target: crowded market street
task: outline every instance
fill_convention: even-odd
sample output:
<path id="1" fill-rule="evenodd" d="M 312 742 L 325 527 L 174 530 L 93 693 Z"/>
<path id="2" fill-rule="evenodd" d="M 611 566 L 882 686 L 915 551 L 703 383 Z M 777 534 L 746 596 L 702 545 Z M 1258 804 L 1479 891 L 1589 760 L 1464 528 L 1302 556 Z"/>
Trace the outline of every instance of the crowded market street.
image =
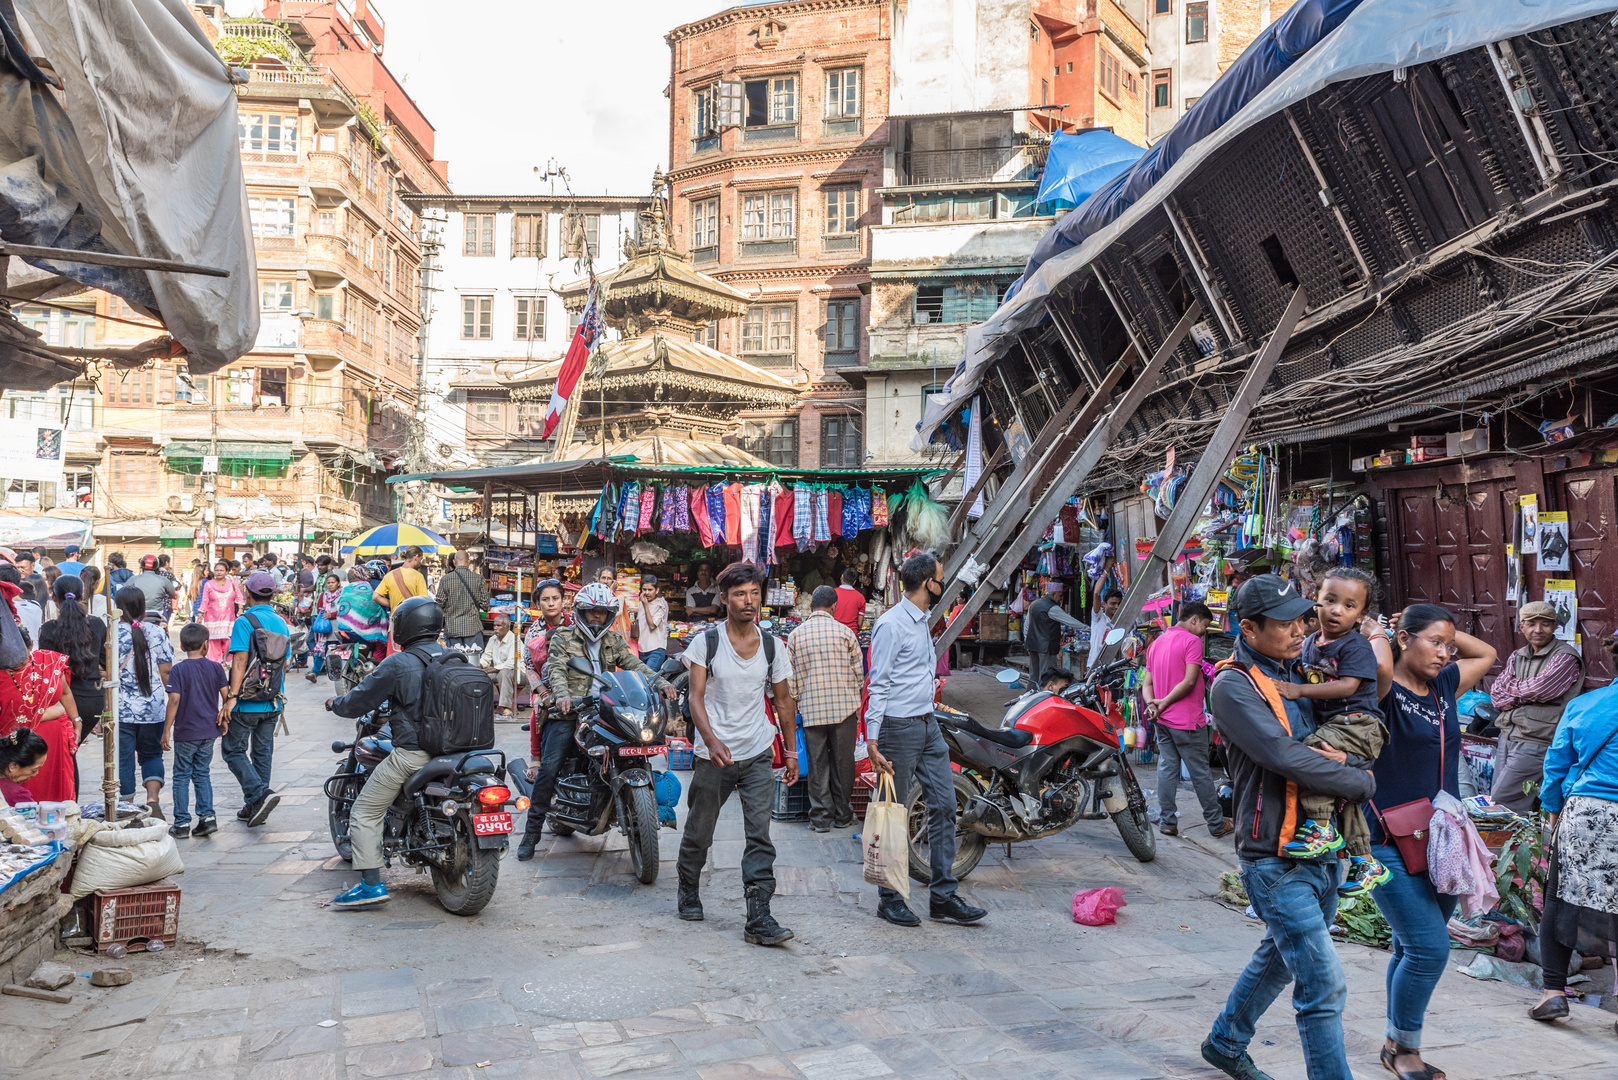
<path id="1" fill-rule="evenodd" d="M 1236 867 L 1228 841 L 1209 841 L 1201 825 L 1160 841 L 1155 862 L 1136 863 L 1108 822 L 1085 822 L 1060 836 L 990 851 L 962 889 L 991 915 L 981 926 L 893 927 L 873 917 L 874 888 L 862 883 L 859 850 L 847 832 L 812 833 L 804 823 L 775 823 L 779 917 L 798 934 L 785 948 L 760 950 L 740 943 L 740 812 L 727 805 L 709 867 L 707 922 L 685 924 L 674 917 L 676 830 L 662 830 L 663 873 L 653 887 L 636 884 L 622 837 L 546 839 L 535 862 L 505 858 L 494 902 L 475 919 L 458 919 L 437 907 L 428 878 L 396 869 L 385 875 L 396 898 L 380 910 L 337 911 L 321 905 L 356 878 L 332 853 L 321 788 L 347 724 L 319 710 L 325 688 L 291 678 L 275 777 L 283 802 L 265 825 L 251 831 L 233 819 L 239 798 L 223 765 L 214 768 L 222 831 L 183 845 L 185 898 L 178 948 L 128 957 L 134 983 L 106 991 L 79 987 L 69 1006 L 7 997 L 0 1011 L 0 1067 L 34 1080 L 186 1077 L 247 1080 L 333 1080 L 421 1075 L 552 1080 L 616 1076 L 692 1080 L 859 1080 L 889 1076 L 913 1080 L 1130 1080 L 1216 1078 L 1197 1048 L 1263 929 L 1213 899 L 1220 873 Z M 1612 1077 L 1611 985 L 1599 1009 L 1576 1004 L 1571 1022 L 1545 1033 L 1522 1014 L 1532 994 L 1501 983 L 1477 982 L 1450 970 L 1430 1006 L 1426 1048 L 1455 1077 L 1602 1080 Z M 1350 987 L 1343 1027 L 1355 1076 L 1379 1076 L 1385 951 L 1339 944 Z M 1279 1077 L 1303 1076 L 1291 1011 L 1273 1008 L 1252 1043 L 1253 1060 Z M 1115 926 L 1080 927 L 1068 912 L 1074 890 L 1120 884 L 1128 904 Z M 948 699 L 982 714 L 1006 695 L 989 677 L 968 672 L 953 677 Z M 500 748 L 523 757 L 527 734 L 503 724 Z M 81 769 L 99 769 L 98 747 L 81 751 Z"/>

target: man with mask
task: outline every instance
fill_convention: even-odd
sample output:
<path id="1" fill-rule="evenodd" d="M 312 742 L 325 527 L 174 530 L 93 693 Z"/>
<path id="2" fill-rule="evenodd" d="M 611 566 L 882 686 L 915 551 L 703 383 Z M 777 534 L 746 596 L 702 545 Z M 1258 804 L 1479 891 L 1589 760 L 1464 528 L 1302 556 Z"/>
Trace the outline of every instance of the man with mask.
<path id="1" fill-rule="evenodd" d="M 913 779 L 920 782 L 928 812 L 931 876 L 929 914 L 932 919 L 967 924 L 981 920 L 988 912 L 969 904 L 957 894 L 958 883 L 952 871 L 957 849 L 955 789 L 948 750 L 933 714 L 936 657 L 928 627 L 928 611 L 943 592 L 942 568 L 935 556 L 919 551 L 905 559 L 900 576 L 905 598 L 878 618 L 872 633 L 867 719 L 868 754 L 873 769 L 893 776 L 897 801 L 905 803 Z M 921 923 L 896 891 L 881 887 L 878 916 L 896 925 L 912 927 Z"/>
<path id="2" fill-rule="evenodd" d="M 641 661 L 630 649 L 624 635 L 610 628 L 620 613 L 622 602 L 608 585 L 598 582 L 587 585 L 575 595 L 573 624 L 556 630 L 548 642 L 545 680 L 555 699 L 551 714 L 540 737 L 539 770 L 533 786 L 524 837 L 518 851 L 519 859 L 529 858 L 554 794 L 556 783 L 579 718 L 573 702 L 589 693 L 594 682 L 588 675 L 568 668 L 568 660 L 582 656 L 598 674 L 615 670 L 638 671 L 654 690 L 661 690 L 670 700 L 676 695 L 671 685 Z"/>
<path id="3" fill-rule="evenodd" d="M 380 876 L 383 863 L 382 828 L 389 808 L 406 782 L 431 759 L 417 740 L 417 726 L 421 719 L 421 689 L 427 662 L 445 651 L 436 641 L 445 624 L 441 607 L 428 597 L 412 597 L 399 604 L 393 616 L 393 633 L 400 650 L 386 658 L 356 688 L 341 697 L 328 698 L 324 707 L 340 716 L 356 718 L 376 709 L 387 699 L 393 702 L 390 726 L 394 750 L 374 768 L 353 805 L 349 823 L 354 869 L 361 872 L 361 882 L 332 900 L 336 907 L 360 907 L 385 903 L 391 898 Z"/>

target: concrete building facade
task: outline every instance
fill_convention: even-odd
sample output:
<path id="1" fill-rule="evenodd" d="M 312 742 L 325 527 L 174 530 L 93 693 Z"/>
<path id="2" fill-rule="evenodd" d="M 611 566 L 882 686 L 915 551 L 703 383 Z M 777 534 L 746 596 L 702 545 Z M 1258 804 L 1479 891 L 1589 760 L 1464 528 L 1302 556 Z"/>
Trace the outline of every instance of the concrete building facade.
<path id="1" fill-rule="evenodd" d="M 879 220 L 890 101 L 889 51 L 895 15 L 889 0 L 792 0 L 730 9 L 669 31 L 671 232 L 674 246 L 690 254 L 694 268 L 738 289 L 755 301 L 744 316 L 719 319 L 698 336 L 704 343 L 756 366 L 809 380 L 796 408 L 786 410 L 743 413 L 743 446 L 759 457 L 788 467 L 858 467 L 866 460 L 862 397 L 836 374 L 869 360 L 870 227 Z"/>
<path id="2" fill-rule="evenodd" d="M 1135 20 L 1146 27 L 1151 66 L 1145 97 L 1147 138 L 1152 142 L 1164 135 L 1266 26 L 1289 10 L 1295 0 L 1121 0 Z"/>
<path id="3" fill-rule="evenodd" d="M 216 4 L 193 5 L 193 13 L 220 53 L 249 76 L 238 88 L 241 150 L 257 264 L 262 329 L 252 352 L 214 374 L 192 376 L 182 359 L 124 371 L 105 366 L 94 383 L 57 388 L 53 395 L 7 396 L 6 411 L 50 412 L 67 403 L 69 476 L 58 493 L 18 491 L 23 507 L 48 499 L 63 513 L 93 518 L 96 546 L 132 555 L 169 549 L 179 563 L 214 551 L 231 554 L 319 545 L 394 518 L 393 497 L 384 476 L 407 456 L 416 397 L 421 259 L 416 217 L 404 194 L 447 191 L 446 164 L 433 158 L 434 129 L 382 62 L 382 18 L 364 3 L 270 3 L 264 21 L 225 19 Z M 51 307 L 23 305 L 18 314 L 59 345 L 123 345 L 150 338 L 162 330 L 115 296 L 92 292 Z"/>

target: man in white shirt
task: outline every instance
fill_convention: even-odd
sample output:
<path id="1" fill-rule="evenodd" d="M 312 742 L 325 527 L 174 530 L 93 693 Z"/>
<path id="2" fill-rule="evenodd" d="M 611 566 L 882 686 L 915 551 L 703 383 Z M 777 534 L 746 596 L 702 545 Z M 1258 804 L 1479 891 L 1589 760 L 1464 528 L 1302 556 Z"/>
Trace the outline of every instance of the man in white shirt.
<path id="1" fill-rule="evenodd" d="M 752 944 L 773 945 L 792 938 L 792 932 L 776 923 L 769 909 L 776 882 L 773 872 L 775 852 L 769 833 L 774 797 L 772 746 L 779 727 L 766 708 L 766 691 L 773 696 L 775 715 L 784 721 L 785 771 L 782 780 L 789 786 L 798 780 L 796 734 L 791 725 L 797 710 L 789 688 L 791 665 L 785 643 L 764 636 L 757 625 L 767 573 L 756 564 L 740 562 L 729 565 L 716 581 L 727 619 L 695 639 L 684 654 L 690 663 L 689 706 L 696 731 L 693 774 L 688 795 L 688 812 L 677 861 L 679 918 L 699 922 L 704 916 L 698 888 L 719 813 L 733 790 L 741 797 L 746 845 L 740 862 L 748 912 L 743 939 Z"/>
<path id="2" fill-rule="evenodd" d="M 516 637 L 511 631 L 510 617 L 501 611 L 493 616 L 494 634 L 485 645 L 479 665 L 497 683 L 499 696 L 497 719 L 509 721 L 514 719 L 513 704 L 516 687 Z"/>
<path id="3" fill-rule="evenodd" d="M 714 582 L 711 568 L 706 562 L 696 566 L 697 582 L 687 589 L 685 595 L 685 607 L 686 617 L 691 620 L 718 617 L 722 611 L 719 601 L 718 587 Z"/>
<path id="4" fill-rule="evenodd" d="M 1090 644 L 1087 656 L 1087 669 L 1092 667 L 1105 644 L 1105 636 L 1113 627 L 1113 620 L 1121 607 L 1122 596 L 1115 591 L 1109 591 L 1093 604 L 1090 628 Z"/>

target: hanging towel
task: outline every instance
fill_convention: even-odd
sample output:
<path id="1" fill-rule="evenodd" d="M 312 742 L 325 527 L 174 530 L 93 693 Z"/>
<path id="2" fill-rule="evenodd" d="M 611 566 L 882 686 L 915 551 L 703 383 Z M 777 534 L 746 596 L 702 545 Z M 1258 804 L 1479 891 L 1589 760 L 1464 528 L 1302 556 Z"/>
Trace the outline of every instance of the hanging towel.
<path id="1" fill-rule="evenodd" d="M 708 516 L 712 533 L 712 544 L 719 545 L 726 543 L 726 508 L 723 485 L 710 483 L 707 488 L 706 500 Z"/>
<path id="2" fill-rule="evenodd" d="M 794 523 L 793 528 L 794 544 L 800 553 L 813 547 L 814 498 L 812 490 L 805 484 L 799 483 L 794 488 Z"/>
<path id="3" fill-rule="evenodd" d="M 829 499 L 827 490 L 821 489 L 814 492 L 814 522 L 812 538 L 816 543 L 828 542 L 831 538 L 828 520 Z"/>
<path id="4" fill-rule="evenodd" d="M 657 492 L 651 483 L 647 483 L 641 495 L 636 531 L 637 535 L 651 530 Z"/>
<path id="5" fill-rule="evenodd" d="M 874 485 L 871 490 L 871 511 L 873 527 L 887 527 L 890 523 L 890 509 L 888 499 L 883 489 Z"/>
<path id="6" fill-rule="evenodd" d="M 760 563 L 759 538 L 762 486 L 756 484 L 741 485 L 738 493 L 740 542 L 744 561 Z"/>
<path id="7" fill-rule="evenodd" d="M 828 531 L 830 538 L 839 538 L 844 535 L 842 526 L 843 492 L 841 488 L 831 488 L 826 492 L 827 498 L 827 509 Z"/>
<path id="8" fill-rule="evenodd" d="M 690 490 L 688 485 L 682 483 L 678 487 L 678 493 L 677 498 L 673 500 L 674 530 L 684 532 L 692 531 Z"/>
<path id="9" fill-rule="evenodd" d="M 701 545 L 706 548 L 714 546 L 714 535 L 710 512 L 709 489 L 707 485 L 693 486 L 690 497 L 692 518 L 698 532 Z"/>
<path id="10" fill-rule="evenodd" d="M 658 530 L 660 534 L 671 534 L 674 530 L 674 521 L 675 507 L 679 505 L 683 496 L 682 485 L 676 484 L 671 484 L 664 489 L 663 498 L 658 517 Z"/>
<path id="11" fill-rule="evenodd" d="M 725 515 L 725 541 L 727 545 L 740 547 L 742 534 L 741 503 L 742 486 L 738 481 L 723 486 L 723 499 Z"/>
<path id="12" fill-rule="evenodd" d="M 789 547 L 794 545 L 793 534 L 795 518 L 795 499 L 793 491 L 778 484 L 774 485 L 778 491 L 773 509 L 774 535 L 772 548 Z"/>
<path id="13" fill-rule="evenodd" d="M 869 489 L 857 489 L 859 499 L 858 514 L 856 522 L 856 531 L 867 530 L 875 528 L 872 511 L 873 504 L 872 493 Z"/>
<path id="14" fill-rule="evenodd" d="M 861 488 L 849 488 L 844 492 L 841 517 L 841 533 L 844 538 L 853 538 L 861 528 L 860 517 L 861 496 L 866 493 Z"/>

